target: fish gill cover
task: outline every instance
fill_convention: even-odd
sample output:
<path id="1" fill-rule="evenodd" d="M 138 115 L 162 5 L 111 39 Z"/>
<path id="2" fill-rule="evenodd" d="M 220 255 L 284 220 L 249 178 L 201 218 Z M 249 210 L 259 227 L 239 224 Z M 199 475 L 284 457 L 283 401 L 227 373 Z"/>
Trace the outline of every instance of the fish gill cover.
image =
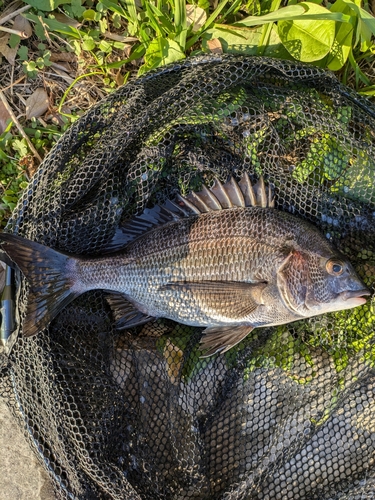
<path id="1" fill-rule="evenodd" d="M 375 315 L 373 298 L 360 307 L 279 326 L 253 330 L 244 341 L 225 353 L 202 359 L 199 343 L 203 330 L 162 319 L 119 332 L 103 291 L 90 291 L 67 306 L 47 329 L 32 338 L 13 338 L 13 348 L 2 354 L 0 390 L 55 483 L 57 499 L 108 499 L 373 499 L 375 495 Z M 261 176 L 274 187 L 275 208 L 309 221 L 347 257 L 366 286 L 373 292 L 375 277 L 375 108 L 320 69 L 290 62 L 239 56 L 215 56 L 195 58 L 155 71 L 122 87 L 89 111 L 68 130 L 37 171 L 6 229 L 62 251 L 83 255 L 101 255 L 122 223 L 145 209 L 219 180 L 239 179 L 246 171 L 254 181 Z M 18 278 L 18 325 L 26 313 L 28 283 Z"/>

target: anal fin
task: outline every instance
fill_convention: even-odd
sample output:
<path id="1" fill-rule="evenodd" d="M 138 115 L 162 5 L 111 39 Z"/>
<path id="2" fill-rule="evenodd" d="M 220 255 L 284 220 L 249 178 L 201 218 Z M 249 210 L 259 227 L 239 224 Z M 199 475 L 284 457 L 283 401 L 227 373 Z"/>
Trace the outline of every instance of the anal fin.
<path id="1" fill-rule="evenodd" d="M 221 354 L 227 351 L 240 342 L 255 328 L 250 325 L 234 325 L 232 326 L 215 326 L 206 328 L 203 332 L 203 336 L 201 340 L 201 347 L 204 352 L 201 357 L 207 357 L 219 353 Z"/>
<path id="2" fill-rule="evenodd" d="M 116 323 L 116 329 L 123 329 L 130 328 L 141 325 L 148 322 L 155 317 L 145 314 L 139 310 L 123 295 L 119 293 L 111 293 L 107 295 L 106 299 L 110 306 L 113 311 Z"/>

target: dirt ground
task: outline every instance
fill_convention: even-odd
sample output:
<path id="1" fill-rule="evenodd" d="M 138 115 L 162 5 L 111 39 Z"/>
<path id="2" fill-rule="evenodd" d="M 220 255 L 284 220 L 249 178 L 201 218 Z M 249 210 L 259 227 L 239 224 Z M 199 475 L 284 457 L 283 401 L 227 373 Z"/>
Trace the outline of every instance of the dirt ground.
<path id="1" fill-rule="evenodd" d="M 53 500 L 55 497 L 50 479 L 41 466 L 11 414 L 1 398 L 0 399 L 0 500 Z"/>

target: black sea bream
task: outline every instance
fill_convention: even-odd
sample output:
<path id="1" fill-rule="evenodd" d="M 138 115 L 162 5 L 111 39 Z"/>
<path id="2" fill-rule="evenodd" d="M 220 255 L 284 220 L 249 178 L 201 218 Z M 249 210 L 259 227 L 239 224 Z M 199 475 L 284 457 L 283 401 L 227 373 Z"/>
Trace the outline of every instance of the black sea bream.
<path id="1" fill-rule="evenodd" d="M 22 333 L 27 336 L 35 334 L 47 325 L 69 302 L 86 291 L 100 289 L 115 293 L 108 297 L 121 327 L 131 327 L 159 317 L 166 318 L 188 325 L 206 327 L 202 340 L 202 347 L 206 355 L 226 351 L 241 340 L 255 327 L 283 324 L 328 312 L 352 308 L 365 303 L 363 296 L 371 294 L 357 276 L 352 266 L 312 224 L 274 208 L 269 189 L 261 178 L 255 186 L 251 185 L 249 177 L 245 174 L 238 184 L 233 178 L 223 186 L 218 180 L 211 190 L 205 187 L 201 193 L 193 193 L 186 198 L 179 197 L 179 204 L 172 205 L 172 210 L 163 209 L 134 219 L 128 227 L 134 238 L 120 251 L 100 257 L 91 258 L 68 255 L 14 235 L 2 233 L 3 248 L 24 274 L 30 285 L 29 303 Z"/>

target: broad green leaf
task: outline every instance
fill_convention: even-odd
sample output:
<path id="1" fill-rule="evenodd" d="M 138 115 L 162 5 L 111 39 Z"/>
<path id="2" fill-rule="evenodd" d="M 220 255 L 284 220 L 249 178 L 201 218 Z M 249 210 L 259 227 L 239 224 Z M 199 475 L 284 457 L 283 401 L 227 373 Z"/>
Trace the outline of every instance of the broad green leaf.
<path id="1" fill-rule="evenodd" d="M 90 37 L 86 38 L 88 39 L 83 40 L 82 45 L 82 49 L 88 51 L 90 51 L 94 49 L 96 45 L 94 40 Z"/>
<path id="2" fill-rule="evenodd" d="M 250 27 L 274 22 L 308 20 L 312 21 L 321 20 L 339 21 L 346 22 L 350 22 L 350 16 L 343 14 L 340 12 L 332 12 L 311 2 L 302 2 L 302 3 L 287 6 L 265 15 L 261 16 L 250 16 L 242 20 L 238 23 L 236 23 L 237 26 L 244 25 Z"/>
<path id="3" fill-rule="evenodd" d="M 256 55 L 258 52 L 259 44 L 263 34 L 263 27 L 251 28 L 241 28 L 222 25 L 215 25 L 213 29 L 207 30 L 202 37 L 202 44 L 203 48 L 208 49 L 207 45 L 207 41 L 211 39 L 219 39 L 225 53 L 240 53 L 248 55 Z M 263 54 L 270 57 L 289 58 L 289 54 L 282 44 L 276 29 L 273 25 L 271 31 L 268 43 Z"/>
<path id="4" fill-rule="evenodd" d="M 83 18 L 86 20 L 89 20 L 94 21 L 96 17 L 97 12 L 95 10 L 91 9 L 87 9 L 83 14 Z"/>
<path id="5" fill-rule="evenodd" d="M 340 70 L 348 59 L 352 44 L 354 29 L 357 21 L 356 16 L 351 15 L 351 23 L 336 23 L 336 30 L 335 39 L 331 50 L 327 57 L 325 64 L 328 68 L 334 71 Z M 354 11 L 350 8 L 341 0 L 337 0 L 330 8 L 331 12 L 341 12 L 348 15 L 354 14 Z"/>
<path id="6" fill-rule="evenodd" d="M 296 59 L 305 62 L 311 62 L 321 60 L 328 54 L 332 47 L 335 37 L 335 22 L 330 20 L 319 21 L 309 20 L 299 20 L 293 21 L 289 20 L 278 22 L 278 33 L 283 44 L 290 54 Z M 304 6 L 308 5 L 308 12 L 311 14 L 331 14 L 325 8 L 315 4 L 309 3 L 302 3 L 298 5 Z"/>
<path id="7" fill-rule="evenodd" d="M 347 60 L 351 49 L 353 36 L 353 28 L 351 24 L 347 23 L 341 23 L 337 30 L 334 42 L 330 52 L 328 55 L 327 67 L 331 70 L 334 71 L 341 69 Z"/>
<path id="8" fill-rule="evenodd" d="M 158 37 L 153 39 L 147 48 L 145 54 L 145 64 L 140 69 L 140 75 L 147 71 L 185 58 L 185 55 L 178 43 L 172 40 L 162 37 Z"/>
<path id="9" fill-rule="evenodd" d="M 72 0 L 24 0 L 25 3 L 39 10 L 49 12 L 54 10 L 59 6 L 63 4 L 70 4 Z"/>
<path id="10" fill-rule="evenodd" d="M 82 4 L 81 0 L 71 0 L 71 7 L 73 15 L 77 18 L 81 18 L 86 9 L 84 8 L 86 7 L 82 7 Z"/>
<path id="11" fill-rule="evenodd" d="M 28 49 L 27 47 L 22 45 L 18 50 L 18 52 L 17 53 L 21 61 L 23 61 L 27 60 L 28 56 Z"/>
<path id="12" fill-rule="evenodd" d="M 15 34 L 12 34 L 9 39 L 8 44 L 11 48 L 16 48 L 16 46 L 18 51 L 18 46 L 20 42 L 20 36 Z"/>

